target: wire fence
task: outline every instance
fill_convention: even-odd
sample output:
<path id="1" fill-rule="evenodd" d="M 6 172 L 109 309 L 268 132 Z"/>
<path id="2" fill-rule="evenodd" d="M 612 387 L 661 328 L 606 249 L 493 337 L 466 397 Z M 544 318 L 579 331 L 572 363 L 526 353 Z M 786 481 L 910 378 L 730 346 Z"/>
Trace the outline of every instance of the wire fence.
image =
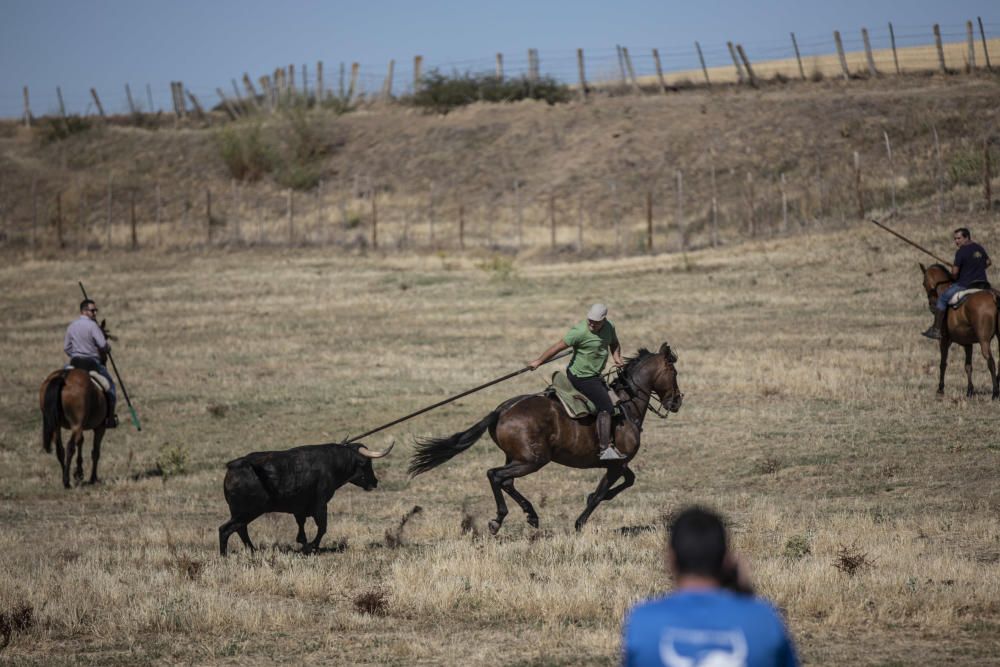
<path id="1" fill-rule="evenodd" d="M 496 73 L 506 77 L 525 77 L 540 73 L 573 86 L 581 79 L 577 49 L 511 53 L 461 60 L 415 63 L 402 59 L 387 63 L 327 63 L 322 80 L 318 75 L 323 63 L 285 65 L 263 74 L 273 80 L 280 69 L 293 87 L 313 95 L 322 87 L 324 94 L 366 100 L 387 96 L 396 97 L 410 95 L 419 84 L 418 74 L 436 70 L 446 73 Z M 979 19 L 962 24 L 879 26 L 868 31 L 873 64 L 880 73 L 931 71 L 944 67 L 953 71 L 988 67 L 1000 56 L 1000 40 L 989 36 L 997 34 L 1000 24 Z M 728 44 L 692 44 L 682 45 L 627 47 L 628 57 L 623 59 L 621 47 L 582 48 L 582 64 L 588 84 L 596 87 L 622 85 L 631 79 L 630 67 L 641 84 L 655 82 L 658 57 L 666 84 L 723 84 L 741 80 L 742 64 Z M 175 111 L 173 89 L 139 83 L 128 90 L 96 91 L 81 83 L 61 89 L 9 91 L 0 96 L 0 113 L 9 117 L 23 116 L 25 107 L 37 115 L 77 114 L 86 116 L 99 113 L 98 105 L 110 115 Z M 740 44 L 758 77 L 814 78 L 844 75 L 833 33 L 793 36 Z M 248 94 L 240 71 L 216 87 L 183 87 L 183 104 L 188 105 L 192 97 L 208 107 L 222 104 L 219 93 L 238 99 Z M 839 33 L 850 75 L 869 73 L 865 43 L 860 29 Z M 254 87 L 259 87 L 262 72 L 249 77 Z M 940 33 L 941 49 L 937 48 L 935 29 Z"/>

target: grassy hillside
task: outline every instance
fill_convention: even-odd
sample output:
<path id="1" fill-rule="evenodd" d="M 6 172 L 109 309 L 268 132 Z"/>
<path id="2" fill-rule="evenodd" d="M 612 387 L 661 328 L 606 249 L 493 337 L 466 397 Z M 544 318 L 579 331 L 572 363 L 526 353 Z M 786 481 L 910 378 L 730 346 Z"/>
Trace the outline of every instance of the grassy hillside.
<path id="1" fill-rule="evenodd" d="M 861 205 L 868 211 L 885 211 L 894 191 L 899 206 L 956 212 L 982 206 L 983 139 L 997 130 L 1000 93 L 996 77 L 983 73 L 970 76 L 903 76 L 874 80 L 772 83 L 756 91 L 727 86 L 689 90 L 667 96 L 598 96 L 590 101 L 549 106 L 543 103 L 476 104 L 441 117 L 401 106 L 372 106 L 342 115 L 330 110 L 295 111 L 227 124 L 218 114 L 211 121 L 146 118 L 144 127 L 93 123 L 61 139 L 50 124 L 32 132 L 11 123 L 0 126 L 0 232 L 6 246 L 44 254 L 56 247 L 58 219 L 68 249 L 129 246 L 133 201 L 139 246 L 181 247 L 250 243 L 371 245 L 371 220 L 377 215 L 379 246 L 458 249 L 460 224 L 466 248 L 564 250 L 576 246 L 582 229 L 585 250 L 633 253 L 646 250 L 646 197 L 652 197 L 654 248 L 671 250 L 742 240 L 858 218 L 859 207 L 853 157 L 858 152 L 861 168 Z M 884 132 L 892 143 L 893 164 L 887 158 Z"/>

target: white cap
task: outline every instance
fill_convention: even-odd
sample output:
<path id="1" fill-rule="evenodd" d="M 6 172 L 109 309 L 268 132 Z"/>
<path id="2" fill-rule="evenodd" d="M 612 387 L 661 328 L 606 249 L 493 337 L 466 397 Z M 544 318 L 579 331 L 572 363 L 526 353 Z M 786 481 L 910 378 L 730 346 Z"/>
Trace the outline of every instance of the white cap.
<path id="1" fill-rule="evenodd" d="M 594 303 L 590 308 L 587 314 L 587 319 L 594 322 L 603 321 L 607 315 L 607 308 L 604 304 Z"/>

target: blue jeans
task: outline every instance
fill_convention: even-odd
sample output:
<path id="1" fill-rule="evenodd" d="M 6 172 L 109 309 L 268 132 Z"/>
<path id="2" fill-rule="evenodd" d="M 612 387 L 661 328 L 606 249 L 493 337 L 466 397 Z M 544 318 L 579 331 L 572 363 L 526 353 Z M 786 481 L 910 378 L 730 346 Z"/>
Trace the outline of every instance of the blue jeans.
<path id="1" fill-rule="evenodd" d="M 948 302 L 954 294 L 968 288 L 955 282 L 943 292 L 940 295 L 937 302 L 936 307 L 938 311 L 945 311 L 948 306 Z"/>

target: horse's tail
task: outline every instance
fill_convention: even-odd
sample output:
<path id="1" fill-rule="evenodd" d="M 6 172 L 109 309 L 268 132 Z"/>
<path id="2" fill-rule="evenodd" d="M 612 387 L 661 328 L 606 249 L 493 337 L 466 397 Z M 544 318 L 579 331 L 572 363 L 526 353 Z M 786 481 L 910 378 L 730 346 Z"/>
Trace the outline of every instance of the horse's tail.
<path id="1" fill-rule="evenodd" d="M 472 446 L 489 429 L 495 427 L 504 406 L 500 406 L 493 411 L 473 426 L 464 431 L 446 437 L 438 438 L 418 439 L 416 445 L 416 452 L 412 458 L 407 472 L 412 477 L 430 470 L 449 460 Z"/>
<path id="2" fill-rule="evenodd" d="M 66 381 L 66 372 L 64 371 L 50 381 L 45 391 L 43 406 L 43 422 L 42 445 L 46 452 L 52 452 L 52 440 L 58 436 L 62 418 L 61 393 Z"/>

